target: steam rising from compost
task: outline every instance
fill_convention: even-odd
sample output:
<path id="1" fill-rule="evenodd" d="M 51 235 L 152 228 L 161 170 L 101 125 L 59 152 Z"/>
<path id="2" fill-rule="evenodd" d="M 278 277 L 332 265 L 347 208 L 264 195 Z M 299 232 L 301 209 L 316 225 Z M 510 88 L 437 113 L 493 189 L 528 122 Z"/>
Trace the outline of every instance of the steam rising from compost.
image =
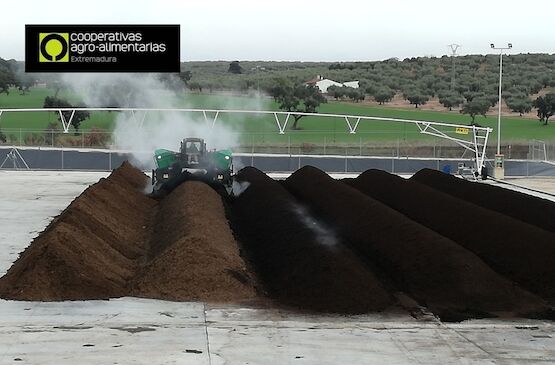
<path id="1" fill-rule="evenodd" d="M 323 223 L 318 221 L 315 217 L 311 215 L 309 211 L 304 207 L 295 203 L 292 208 L 294 212 L 298 217 L 303 224 L 313 232 L 316 236 L 316 240 L 321 244 L 329 248 L 333 248 L 337 246 L 338 242 L 337 237 L 333 231 Z"/>
<path id="2" fill-rule="evenodd" d="M 153 153 L 155 149 L 162 148 L 178 151 L 182 138 L 193 137 L 205 138 L 208 150 L 215 149 L 232 148 L 238 144 L 238 133 L 221 123 L 224 116 L 220 115 L 217 123 L 212 126 L 213 115 L 208 115 L 208 123 L 202 113 L 174 112 L 140 112 L 117 112 L 113 134 L 112 147 L 116 149 L 127 150 L 132 153 L 132 163 L 140 169 L 150 169 L 154 167 Z M 163 83 L 154 74 L 64 74 L 63 79 L 64 83 L 70 86 L 83 100 L 88 107 L 126 107 L 149 108 L 193 108 L 180 98 L 177 94 L 183 95 L 182 91 L 175 92 L 167 88 L 166 84 L 170 84 L 174 90 L 183 90 L 184 86 L 176 77 L 170 78 L 170 82 Z"/>
<path id="3" fill-rule="evenodd" d="M 241 181 L 233 180 L 232 185 L 232 191 L 234 196 L 237 197 L 241 195 L 245 190 L 247 190 L 250 185 L 251 185 L 250 182 L 246 181 Z"/>
<path id="4" fill-rule="evenodd" d="M 165 112 L 163 113 L 153 113 L 152 117 L 157 119 L 152 122 L 143 124 L 141 128 L 137 128 L 137 121 L 130 114 L 122 114 L 118 116 L 113 134 L 113 143 L 115 148 L 133 151 L 134 165 L 140 168 L 152 168 L 154 164 L 152 154 L 156 148 L 165 148 L 175 151 L 179 150 L 180 142 L 185 137 L 197 137 L 204 138 L 209 149 L 215 149 L 230 148 L 236 144 L 237 135 L 227 128 L 216 124 L 213 128 L 202 120 L 195 119 L 191 114 Z"/>

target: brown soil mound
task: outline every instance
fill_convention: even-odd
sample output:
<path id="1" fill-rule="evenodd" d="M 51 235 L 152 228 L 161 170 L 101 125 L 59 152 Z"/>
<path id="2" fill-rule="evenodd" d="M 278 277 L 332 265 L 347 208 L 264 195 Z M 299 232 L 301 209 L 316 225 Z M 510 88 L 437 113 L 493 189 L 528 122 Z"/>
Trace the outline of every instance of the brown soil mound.
<path id="1" fill-rule="evenodd" d="M 150 220 L 149 212 L 157 204 L 136 189 L 141 182 L 134 168 L 125 163 L 115 173 L 91 186 L 72 202 L 20 256 L 4 277 L 0 278 L 0 297 L 21 300 L 72 300 L 106 298 L 126 295 L 126 283 L 133 276 L 138 260 L 145 252 L 144 239 Z M 141 174 L 145 183 L 147 178 Z M 114 179 L 114 175 L 122 179 Z"/>
<path id="2" fill-rule="evenodd" d="M 476 254 L 496 271 L 517 282 L 527 289 L 548 299 L 555 299 L 555 234 L 546 231 L 504 215 L 461 200 L 414 181 L 405 179 L 380 170 L 368 170 L 357 178 L 345 182 L 351 186 L 448 238 L 455 241 Z"/>
<path id="3" fill-rule="evenodd" d="M 420 183 L 425 184 L 435 189 L 491 210 L 510 216 L 514 218 L 555 233 L 555 203 L 550 201 L 518 192 L 482 183 L 471 182 L 457 177 L 434 170 L 428 169 L 422 169 L 410 179 Z"/>
<path id="4" fill-rule="evenodd" d="M 136 168 L 128 162 L 124 161 L 120 167 L 112 171 L 111 175 L 109 176 L 110 180 L 119 182 L 124 185 L 129 185 L 133 186 L 136 190 L 142 191 L 146 188 L 147 184 L 150 180 L 143 172 Z"/>
<path id="5" fill-rule="evenodd" d="M 282 185 L 254 168 L 243 169 L 237 177 L 251 185 L 233 201 L 231 213 L 234 228 L 245 245 L 245 250 L 268 292 L 281 303 L 309 310 L 344 313 L 362 313 L 386 309 L 396 302 L 391 296 L 401 289 L 442 317 L 454 315 L 458 319 L 499 312 L 526 314 L 544 311 L 543 300 L 513 284 L 485 264 L 476 254 L 505 275 L 548 297 L 553 280 L 553 269 L 548 265 L 554 254 L 547 242 L 552 234 L 500 214 L 462 202 L 412 181 L 404 183 L 387 175 L 369 172 L 354 182 L 375 185 L 371 192 L 399 210 L 395 210 L 314 168 L 308 167 L 297 171 Z M 108 177 L 91 186 L 72 202 L 29 246 L 0 281 L 0 297 L 21 300 L 60 300 L 95 299 L 132 295 L 162 299 L 222 302 L 250 300 L 257 296 L 254 277 L 243 260 L 226 218 L 224 206 L 219 194 L 203 183 L 191 181 L 179 186 L 160 202 L 143 195 L 147 177 L 126 162 Z M 456 219 L 477 220 L 476 211 L 481 214 L 479 219 L 505 232 L 491 233 L 481 226 L 483 237 L 460 235 Z M 431 194 L 431 206 L 439 206 L 435 217 L 435 210 L 418 203 L 423 194 Z M 402 209 L 452 240 L 406 217 Z M 452 241 L 457 240 L 475 254 Z M 530 248 L 523 247 L 526 238 Z M 457 204 L 456 211 L 448 209 Z"/>
<path id="6" fill-rule="evenodd" d="M 392 303 L 392 299 L 375 276 L 347 249 L 339 242 L 334 242 L 333 234 L 320 227 L 311 229 L 308 225 L 317 224 L 314 220 L 309 223 L 301 219 L 301 214 L 306 214 L 291 195 L 277 182 L 255 168 L 248 167 L 240 171 L 237 179 L 250 183 L 249 187 L 233 202 L 234 227 L 254 264 L 257 271 L 271 296 L 283 303 L 307 309 L 329 312 L 352 313 L 360 313 L 384 309 Z"/>
<path id="7" fill-rule="evenodd" d="M 400 213 L 348 186 L 333 179 L 323 172 L 313 167 L 304 167 L 293 174 L 285 182 L 286 187 L 295 195 L 315 209 L 330 224 L 334 224 L 338 231 L 360 254 L 383 269 L 392 278 L 399 288 L 403 289 L 422 304 L 441 316 L 445 313 L 467 313 L 470 318 L 477 313 L 492 312 L 528 313 L 542 311 L 546 308 L 541 299 L 517 287 L 491 269 L 475 255 L 450 240 L 423 226 L 407 218 Z"/>
<path id="8" fill-rule="evenodd" d="M 162 299 L 223 301 L 254 296 L 251 276 L 245 269 L 226 219 L 220 197 L 209 187 L 197 182 L 184 184 L 159 204 L 142 193 L 148 178 L 126 162 L 108 177 L 91 186 L 75 199 L 21 255 L 4 277 L 0 278 L 0 297 L 21 300 L 67 300 L 94 299 L 135 295 Z"/>
<path id="9" fill-rule="evenodd" d="M 238 247 L 227 221 L 220 196 L 205 183 L 190 181 L 180 185 L 160 203 L 149 254 L 151 260 L 137 277 L 132 293 L 143 297 L 178 300 L 199 300 L 217 302 L 236 301 L 255 297 L 254 281 L 240 256 Z"/>

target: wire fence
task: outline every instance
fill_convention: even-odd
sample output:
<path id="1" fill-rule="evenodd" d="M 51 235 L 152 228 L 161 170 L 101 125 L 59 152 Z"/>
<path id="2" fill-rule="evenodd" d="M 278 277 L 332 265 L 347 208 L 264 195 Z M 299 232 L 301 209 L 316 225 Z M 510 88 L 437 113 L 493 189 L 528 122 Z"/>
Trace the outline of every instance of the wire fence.
<path id="1" fill-rule="evenodd" d="M 377 169 L 400 174 L 412 174 L 424 168 L 434 169 L 444 171 L 457 172 L 460 164 L 473 165 L 470 159 L 455 159 L 404 157 L 389 156 L 389 157 L 342 156 L 286 155 L 247 153 L 234 153 L 233 165 L 236 171 L 246 166 L 252 166 L 267 172 L 293 172 L 304 166 L 308 165 L 317 167 L 329 173 L 344 173 L 357 174 L 370 169 Z M 155 167 L 152 153 L 147 151 L 128 153 L 111 150 L 92 149 L 86 150 L 72 148 L 0 147 L 0 170 L 59 170 L 82 171 L 110 171 L 119 166 L 125 161 L 129 161 L 146 172 Z M 505 176 L 534 176 L 555 177 L 555 164 L 543 161 L 521 160 L 507 160 L 505 164 Z M 486 165 L 489 169 L 494 168 L 489 160 Z"/>
<path id="2" fill-rule="evenodd" d="M 255 133 L 237 133 L 233 138 L 236 142 L 233 148 L 234 152 L 251 153 L 255 154 L 266 153 L 275 153 L 293 155 L 323 155 L 400 157 L 449 158 L 473 158 L 472 153 L 451 142 L 437 138 L 418 138 L 418 133 L 406 133 L 401 136 L 391 133 L 361 133 L 353 134 L 310 131 L 310 134 L 293 132 L 280 135 L 275 132 Z M 91 148 L 96 149 L 117 148 L 113 144 L 111 131 L 95 129 L 69 133 L 64 133 L 60 130 L 32 130 L 21 128 L 19 129 L 3 129 L 6 141 L 0 141 L 0 145 L 15 146 L 66 148 Z M 555 161 L 555 141 L 547 141 L 531 140 L 512 143 L 502 143 L 501 150 L 506 159 L 518 159 L 536 161 Z M 487 149 L 487 156 L 492 157 L 496 152 L 494 143 L 490 143 Z"/>

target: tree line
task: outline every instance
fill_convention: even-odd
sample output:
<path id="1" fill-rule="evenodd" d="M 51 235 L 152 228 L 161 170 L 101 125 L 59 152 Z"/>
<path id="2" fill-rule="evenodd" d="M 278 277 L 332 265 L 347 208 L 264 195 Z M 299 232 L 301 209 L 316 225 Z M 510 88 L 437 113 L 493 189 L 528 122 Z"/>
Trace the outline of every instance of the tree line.
<path id="1" fill-rule="evenodd" d="M 498 103 L 498 87 L 499 57 L 495 55 L 469 55 L 453 58 L 449 56 L 408 58 L 401 60 L 394 58 L 382 61 L 341 63 L 311 62 L 249 62 L 245 61 L 187 62 L 181 67 L 192 73 L 188 85 L 191 90 L 202 92 L 212 92 L 220 90 L 232 90 L 240 93 L 263 92 L 275 98 L 275 86 L 287 81 L 297 86 L 319 74 L 340 83 L 358 79 L 359 89 L 332 86 L 328 90 L 328 98 L 347 99 L 356 102 L 370 98 L 382 105 L 390 102 L 397 94 L 416 108 L 427 103 L 434 97 L 448 110 L 458 109 L 461 113 L 469 115 L 473 124 L 477 115 L 484 115 Z M 553 98 L 550 93 L 544 96 L 537 95 L 540 91 L 555 88 L 555 55 L 543 54 L 519 54 L 504 56 L 502 97 L 510 110 L 522 115 L 537 107 L 538 119 L 545 125 L 548 121 Z"/>
<path id="2" fill-rule="evenodd" d="M 418 57 L 399 60 L 395 58 L 381 61 L 340 63 L 320 62 L 213 61 L 183 63 L 179 74 L 158 74 L 158 79 L 175 92 L 206 92 L 231 91 L 244 94 L 259 92 L 273 97 L 283 110 L 308 112 L 316 111 L 319 105 L 328 100 L 321 95 L 316 95 L 316 89 L 304 86 L 304 82 L 319 75 L 341 83 L 355 80 L 359 80 L 359 89 L 332 86 L 328 90 L 328 98 L 353 100 L 355 103 L 369 98 L 380 104 L 386 104 L 398 95 L 417 108 L 435 97 L 448 110 L 458 109 L 469 116 L 474 124 L 476 116 L 484 115 L 498 103 L 498 55 L 470 55 L 453 58 L 447 56 L 437 57 Z M 555 87 L 555 55 L 543 54 L 519 54 L 504 56 L 503 99 L 511 110 L 522 115 L 536 108 L 539 120 L 546 125 L 553 114 L 555 97 L 552 92 L 542 96 L 536 96 L 541 91 Z M 24 95 L 35 82 L 44 82 L 55 91 L 53 97 L 58 100 L 45 100 L 45 105 L 68 105 L 67 101 L 58 98 L 58 91 L 65 86 L 54 74 L 24 74 L 22 62 L 0 59 L 0 94 L 8 94 L 13 87 Z M 297 118 L 293 127 L 298 127 Z"/>

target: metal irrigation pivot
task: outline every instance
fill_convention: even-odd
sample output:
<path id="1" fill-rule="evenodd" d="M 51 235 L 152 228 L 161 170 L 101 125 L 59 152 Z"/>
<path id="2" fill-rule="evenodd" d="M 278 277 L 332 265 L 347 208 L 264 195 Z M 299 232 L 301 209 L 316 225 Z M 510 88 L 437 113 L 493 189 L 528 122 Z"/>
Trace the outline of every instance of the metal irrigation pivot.
<path id="1" fill-rule="evenodd" d="M 375 121 L 382 121 L 396 123 L 404 123 L 416 125 L 420 133 L 445 139 L 453 142 L 474 154 L 475 169 L 480 175 L 484 166 L 488 138 L 493 129 L 488 127 L 472 126 L 441 122 L 370 116 L 321 113 L 290 112 L 284 111 L 244 110 L 173 108 L 117 108 L 106 107 L 102 108 L 0 108 L 0 114 L 5 113 L 17 113 L 38 112 L 47 113 L 58 112 L 64 133 L 68 133 L 72 119 L 76 111 L 108 111 L 129 113 L 136 124 L 136 128 L 142 128 L 148 112 L 169 112 L 174 113 L 179 112 L 200 114 L 202 120 L 213 128 L 221 116 L 232 114 L 244 114 L 273 116 L 277 127 L 276 132 L 281 135 L 286 134 L 288 122 L 291 116 L 298 115 L 318 117 L 323 117 L 329 119 L 339 119 L 344 120 L 348 134 L 356 134 L 360 124 Z M 69 119 L 64 118 L 64 113 L 71 113 Z"/>
<path id="2" fill-rule="evenodd" d="M 500 50 L 500 56 L 499 79 L 499 88 L 498 111 L 498 115 L 497 138 L 497 153 L 499 156 L 500 152 L 501 120 L 501 112 L 502 90 L 502 56 L 504 50 L 508 50 L 512 48 L 512 43 L 508 43 L 506 47 L 495 47 L 494 43 L 491 43 L 490 45 L 492 49 Z"/>

